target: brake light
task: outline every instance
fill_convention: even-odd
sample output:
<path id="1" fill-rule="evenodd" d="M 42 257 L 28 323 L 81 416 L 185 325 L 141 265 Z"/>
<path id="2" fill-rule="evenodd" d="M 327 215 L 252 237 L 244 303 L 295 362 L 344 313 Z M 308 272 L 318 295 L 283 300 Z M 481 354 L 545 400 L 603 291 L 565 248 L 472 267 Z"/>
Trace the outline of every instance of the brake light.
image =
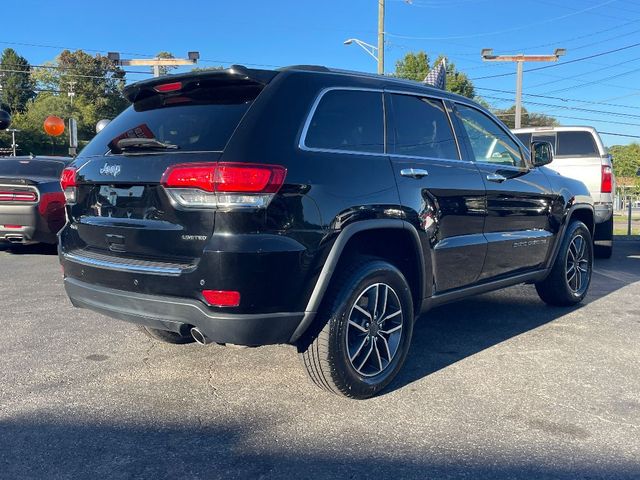
<path id="1" fill-rule="evenodd" d="M 35 192 L 25 191 L 0 191 L 0 201 L 23 202 L 37 202 L 37 195 Z"/>
<path id="2" fill-rule="evenodd" d="M 225 307 L 235 307 L 239 306 L 240 302 L 240 293 L 237 291 L 206 290 L 205 290 L 203 290 L 202 294 L 205 300 L 210 306 Z"/>
<path id="3" fill-rule="evenodd" d="M 23 227 L 20 225 L 4 225 L 3 228 L 8 229 L 20 229 Z"/>
<path id="4" fill-rule="evenodd" d="M 286 174 L 286 168 L 276 165 L 218 162 L 179 164 L 170 167 L 164 172 L 161 182 L 173 200 L 184 207 L 193 208 L 263 208 L 267 206 L 273 197 L 283 185 Z"/>
<path id="5" fill-rule="evenodd" d="M 602 165 L 601 182 L 601 193 L 612 193 L 612 168 L 607 165 Z"/>
<path id="6" fill-rule="evenodd" d="M 60 182 L 61 187 L 64 193 L 65 201 L 69 204 L 73 204 L 76 202 L 77 194 L 77 190 L 76 175 L 77 171 L 75 167 L 68 167 L 63 170 L 61 175 Z"/>
<path id="7" fill-rule="evenodd" d="M 153 87 L 156 92 L 160 93 L 164 93 L 181 90 L 182 86 L 182 82 L 173 82 L 171 83 L 163 84 Z"/>

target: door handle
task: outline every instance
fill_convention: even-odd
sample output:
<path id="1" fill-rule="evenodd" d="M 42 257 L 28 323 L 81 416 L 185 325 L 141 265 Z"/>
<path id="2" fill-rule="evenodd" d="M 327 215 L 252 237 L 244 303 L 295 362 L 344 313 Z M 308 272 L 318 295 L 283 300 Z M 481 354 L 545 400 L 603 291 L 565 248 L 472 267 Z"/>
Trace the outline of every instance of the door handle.
<path id="1" fill-rule="evenodd" d="M 424 169 L 416 168 L 405 168 L 407 169 L 402 169 L 400 172 L 401 176 L 408 177 L 416 179 L 419 179 L 423 177 L 428 175 L 428 171 Z"/>
<path id="2" fill-rule="evenodd" d="M 487 180 L 498 183 L 501 183 L 507 179 L 506 177 L 500 174 L 496 173 L 491 173 L 493 174 L 489 174 L 486 176 Z"/>

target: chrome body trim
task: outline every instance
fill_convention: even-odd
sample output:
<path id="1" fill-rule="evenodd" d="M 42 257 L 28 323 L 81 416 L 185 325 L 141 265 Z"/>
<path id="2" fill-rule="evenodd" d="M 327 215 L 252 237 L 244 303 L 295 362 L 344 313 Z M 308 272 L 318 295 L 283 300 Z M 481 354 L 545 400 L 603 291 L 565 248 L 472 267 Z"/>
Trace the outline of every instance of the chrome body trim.
<path id="1" fill-rule="evenodd" d="M 64 259 L 71 262 L 92 267 L 101 268 L 109 270 L 133 273 L 139 273 L 155 275 L 172 276 L 180 276 L 186 269 L 175 266 L 167 266 L 136 264 L 104 260 L 67 252 L 63 254 Z"/>

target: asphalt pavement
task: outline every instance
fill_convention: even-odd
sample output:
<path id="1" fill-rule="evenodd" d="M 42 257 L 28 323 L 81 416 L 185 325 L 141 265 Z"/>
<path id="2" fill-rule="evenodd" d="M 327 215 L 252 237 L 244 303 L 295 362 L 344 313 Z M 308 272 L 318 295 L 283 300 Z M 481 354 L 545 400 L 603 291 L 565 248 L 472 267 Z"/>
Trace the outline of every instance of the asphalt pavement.
<path id="1" fill-rule="evenodd" d="M 278 346 L 249 349 L 215 346 L 172 346 L 153 341 L 133 326 L 87 311 L 72 308 L 64 293 L 60 269 L 53 251 L 34 246 L 0 253 L 0 479 L 289 479 L 345 478 L 350 479 L 503 479 L 640 479 L 640 241 L 616 242 L 614 258 L 597 262 L 592 287 L 584 305 L 568 309 L 547 307 L 538 298 L 533 286 L 522 285 L 440 307 L 424 315 L 417 323 L 412 348 L 401 375 L 382 396 L 365 401 L 347 400 L 318 391 L 306 378 L 293 347 Z"/>

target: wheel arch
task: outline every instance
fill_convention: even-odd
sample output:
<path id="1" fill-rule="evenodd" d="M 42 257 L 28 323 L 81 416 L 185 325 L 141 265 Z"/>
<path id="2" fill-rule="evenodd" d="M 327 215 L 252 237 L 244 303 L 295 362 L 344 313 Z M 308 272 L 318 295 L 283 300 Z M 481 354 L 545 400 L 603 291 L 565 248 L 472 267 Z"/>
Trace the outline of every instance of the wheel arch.
<path id="1" fill-rule="evenodd" d="M 418 233 L 414 226 L 404 220 L 396 219 L 360 220 L 347 226 L 342 230 L 333 244 L 308 302 L 303 319 L 291 338 L 290 342 L 294 343 L 299 339 L 312 323 L 320 307 L 323 298 L 336 272 L 354 255 L 372 255 L 387 260 L 401 270 L 407 279 L 411 288 L 415 313 L 419 312 L 424 295 L 428 269 Z M 391 242 L 399 247 L 390 252 L 389 247 Z"/>
<path id="2" fill-rule="evenodd" d="M 561 244 L 567 229 L 572 220 L 576 219 L 584 223 L 593 237 L 595 228 L 595 215 L 593 205 L 586 203 L 576 203 L 569 208 L 564 218 L 564 221 L 560 227 L 555 243 L 554 248 L 547 262 L 546 269 L 550 271 L 558 254 Z"/>

